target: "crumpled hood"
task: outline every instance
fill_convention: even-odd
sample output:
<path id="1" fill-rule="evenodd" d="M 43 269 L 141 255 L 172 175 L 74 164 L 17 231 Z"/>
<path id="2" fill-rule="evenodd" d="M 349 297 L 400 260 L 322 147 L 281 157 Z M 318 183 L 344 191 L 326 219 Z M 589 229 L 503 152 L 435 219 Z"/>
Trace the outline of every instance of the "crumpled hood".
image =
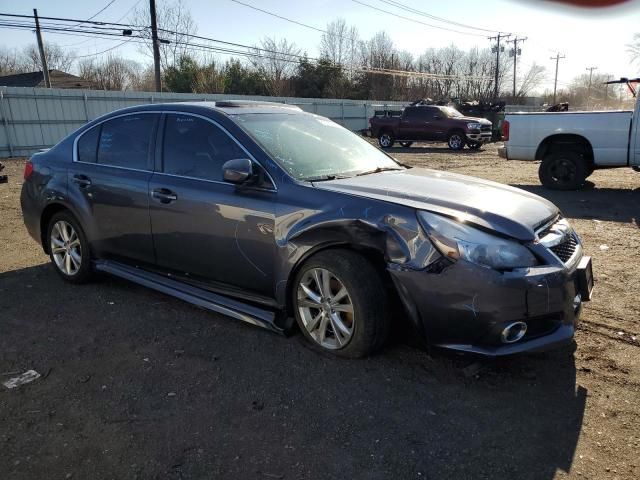
<path id="1" fill-rule="evenodd" d="M 554 204 L 541 197 L 523 190 L 498 183 L 469 176 L 421 168 L 412 168 L 406 170 L 385 172 L 329 181 L 314 183 L 318 188 L 380 200 L 451 216 L 523 241 L 535 240 L 535 229 L 558 214 L 559 210 Z"/>

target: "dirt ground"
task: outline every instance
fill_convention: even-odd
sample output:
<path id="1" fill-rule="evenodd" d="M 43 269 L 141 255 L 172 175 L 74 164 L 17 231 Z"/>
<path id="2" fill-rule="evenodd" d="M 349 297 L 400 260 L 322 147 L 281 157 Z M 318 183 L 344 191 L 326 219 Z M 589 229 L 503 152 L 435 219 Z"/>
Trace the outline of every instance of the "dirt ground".
<path id="1" fill-rule="evenodd" d="M 2 382 L 33 367 L 43 377 L 12 391 L 0 386 L 0 478 L 5 479 L 176 479 L 199 478 L 234 479 L 465 479 L 640 478 L 640 333 L 638 295 L 640 288 L 640 175 L 628 169 L 595 172 L 591 188 L 578 192 L 549 192 L 538 185 L 537 164 L 499 160 L 495 145 L 478 152 L 451 153 L 441 145 L 393 149 L 394 156 L 409 164 L 469 174 L 518 186 L 541 195 L 557 203 L 582 236 L 587 253 L 592 255 L 597 283 L 594 300 L 585 305 L 574 346 L 553 352 L 478 363 L 475 358 L 419 350 L 395 340 L 380 354 L 364 360 L 350 361 L 324 357 L 305 347 L 300 335 L 284 338 L 255 327 L 209 313 L 150 290 L 108 276 L 88 286 L 67 286 L 55 275 L 44 254 L 23 228 L 19 203 L 24 160 L 6 160 L 9 184 L 0 185 L 0 378 Z"/>

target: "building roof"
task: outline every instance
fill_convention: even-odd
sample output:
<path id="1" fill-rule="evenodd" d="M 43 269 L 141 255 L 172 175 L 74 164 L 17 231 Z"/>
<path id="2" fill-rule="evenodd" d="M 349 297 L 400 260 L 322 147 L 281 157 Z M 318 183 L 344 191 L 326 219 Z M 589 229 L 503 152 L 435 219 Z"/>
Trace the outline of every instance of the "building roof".
<path id="1" fill-rule="evenodd" d="M 95 88 L 95 84 L 88 80 L 83 79 L 77 76 L 59 70 L 51 69 L 49 73 L 52 88 L 83 89 L 88 89 Z M 0 76 L 0 86 L 23 87 L 45 87 L 44 77 L 42 71 L 29 72 L 4 76 Z"/>

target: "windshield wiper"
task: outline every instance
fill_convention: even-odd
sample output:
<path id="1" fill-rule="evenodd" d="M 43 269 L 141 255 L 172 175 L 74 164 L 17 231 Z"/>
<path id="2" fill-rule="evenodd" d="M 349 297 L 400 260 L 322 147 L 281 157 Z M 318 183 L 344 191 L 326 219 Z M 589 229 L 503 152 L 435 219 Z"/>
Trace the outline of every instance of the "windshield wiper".
<path id="1" fill-rule="evenodd" d="M 332 174 L 326 174 L 328 175 L 323 175 L 308 177 L 303 178 L 304 181 L 315 182 L 324 181 L 328 181 L 338 179 L 350 178 L 349 176 Z"/>
<path id="2" fill-rule="evenodd" d="M 357 176 L 361 176 L 371 174 L 379 173 L 385 171 L 403 170 L 402 168 L 392 167 L 377 167 L 376 169 L 368 171 L 361 172 L 356 175 Z"/>

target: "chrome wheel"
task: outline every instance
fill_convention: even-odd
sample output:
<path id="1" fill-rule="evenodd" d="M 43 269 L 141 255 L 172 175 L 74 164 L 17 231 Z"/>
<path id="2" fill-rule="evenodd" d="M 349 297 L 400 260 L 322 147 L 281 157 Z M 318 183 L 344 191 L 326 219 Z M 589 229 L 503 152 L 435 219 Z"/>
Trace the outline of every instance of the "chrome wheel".
<path id="1" fill-rule="evenodd" d="M 390 147 L 392 142 L 391 137 L 389 134 L 386 133 L 381 135 L 379 140 L 380 144 L 383 148 L 387 148 Z"/>
<path id="2" fill-rule="evenodd" d="M 458 150 L 462 148 L 464 143 L 464 140 L 461 135 L 457 134 L 454 134 L 450 136 L 449 141 L 448 143 L 450 148 L 454 150 Z"/>
<path id="3" fill-rule="evenodd" d="M 77 233 L 71 224 L 65 221 L 61 220 L 54 224 L 51 230 L 50 241 L 50 248 L 54 262 L 57 268 L 66 275 L 72 276 L 78 273 L 82 263 L 82 252 L 80 240 Z"/>
<path id="4" fill-rule="evenodd" d="M 297 307 L 305 329 L 314 341 L 321 346 L 328 349 L 339 349 L 345 347 L 350 341 L 354 331 L 355 320 L 353 305 L 349 294 L 343 283 L 330 271 L 322 268 L 313 268 L 305 272 L 299 282 L 297 289 Z"/>

